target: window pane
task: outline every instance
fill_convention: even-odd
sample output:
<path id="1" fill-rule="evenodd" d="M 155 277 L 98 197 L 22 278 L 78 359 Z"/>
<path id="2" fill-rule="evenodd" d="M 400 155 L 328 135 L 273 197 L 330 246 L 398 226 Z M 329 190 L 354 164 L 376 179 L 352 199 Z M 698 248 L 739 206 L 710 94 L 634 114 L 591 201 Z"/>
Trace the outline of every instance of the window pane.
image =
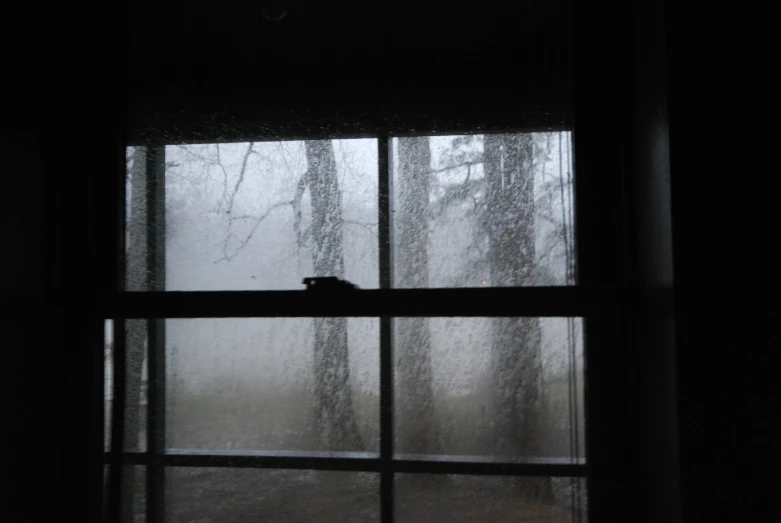
<path id="1" fill-rule="evenodd" d="M 146 466 L 123 465 L 121 473 L 121 504 L 120 508 L 121 520 L 124 522 L 143 523 L 146 519 Z M 111 465 L 105 464 L 103 468 L 103 501 L 102 509 L 106 519 L 109 508 L 111 491 L 110 478 Z"/>
<path id="2" fill-rule="evenodd" d="M 125 349 L 126 353 L 125 376 L 125 416 L 124 447 L 126 451 L 146 451 L 147 399 L 148 378 L 147 347 L 148 320 L 134 320 L 124 320 L 125 328 Z"/>
<path id="3" fill-rule="evenodd" d="M 175 145 L 162 148 L 130 147 L 127 152 L 127 290 L 245 290 L 302 289 L 302 278 L 309 276 L 334 276 L 347 279 L 365 289 L 378 287 L 377 216 L 377 140 L 371 139 L 356 140 L 336 140 Z M 151 244 L 165 260 L 149 271 L 147 254 Z M 165 187 L 144 191 L 157 172 L 164 172 L 159 178 Z M 155 206 L 146 198 L 152 193 L 165 204 Z M 149 234 L 165 238 L 156 243 Z"/>
<path id="4" fill-rule="evenodd" d="M 573 194 L 570 136 L 568 132 L 397 138 L 393 140 L 393 228 L 394 286 L 401 288 L 570 285 L 574 283 Z"/>
<path id="5" fill-rule="evenodd" d="M 456 523 L 491 521 L 497 523 L 522 521 L 526 523 L 582 523 L 586 521 L 585 481 L 581 478 L 571 478 L 447 475 L 443 476 L 422 474 L 397 474 L 395 484 L 395 520 L 399 522 L 446 521 Z"/>
<path id="6" fill-rule="evenodd" d="M 109 481 L 110 465 L 103 465 L 103 470 L 102 511 L 104 521 L 108 521 L 108 515 L 109 493 Z"/>
<path id="7" fill-rule="evenodd" d="M 122 504 L 120 510 L 122 515 L 121 518 L 123 522 L 142 523 L 146 521 L 146 466 L 134 466 L 124 465 L 122 473 Z"/>
<path id="8" fill-rule="evenodd" d="M 201 521 L 226 522 L 253 521 L 307 522 L 367 522 L 379 520 L 379 478 L 377 474 L 346 472 L 242 469 L 167 468 L 166 473 L 166 521 L 170 523 Z"/>
<path id="9" fill-rule="evenodd" d="M 147 363 L 146 359 L 147 347 L 146 333 L 147 329 L 147 320 L 124 320 L 125 330 L 125 381 L 124 450 L 144 452 L 146 448 L 147 397 Z M 114 373 L 114 320 L 106 320 L 104 332 L 104 427 L 104 450 L 110 450 L 113 427 Z"/>
<path id="10" fill-rule="evenodd" d="M 123 465 L 121 473 L 121 496 L 120 517 L 122 522 L 142 523 L 146 521 L 146 466 Z M 111 492 L 110 475 L 111 465 L 105 464 L 103 468 L 103 486 L 102 509 L 106 522 L 109 509 Z"/>
<path id="11" fill-rule="evenodd" d="M 111 443 L 111 418 L 113 403 L 113 320 L 106 320 L 104 323 L 104 451 L 109 451 Z"/>
<path id="12" fill-rule="evenodd" d="M 203 319 L 166 321 L 167 382 L 166 387 L 167 415 L 167 448 L 276 450 L 378 451 L 379 387 L 379 321 L 374 318 L 280 318 L 276 319 Z"/>
<path id="13" fill-rule="evenodd" d="M 401 454 L 439 454 L 501 458 L 584 458 L 584 438 L 582 322 L 576 318 L 400 318 L 394 320 L 395 402 L 395 450 Z"/>

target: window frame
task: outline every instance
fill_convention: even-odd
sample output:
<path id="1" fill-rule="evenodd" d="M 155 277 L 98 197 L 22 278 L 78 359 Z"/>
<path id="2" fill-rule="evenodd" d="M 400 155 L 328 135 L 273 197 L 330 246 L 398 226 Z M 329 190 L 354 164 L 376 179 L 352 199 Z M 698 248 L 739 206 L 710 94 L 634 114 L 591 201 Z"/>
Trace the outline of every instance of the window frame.
<path id="1" fill-rule="evenodd" d="M 381 521 L 393 521 L 393 482 L 395 473 L 472 474 L 585 478 L 589 490 L 591 481 L 588 401 L 585 397 L 585 459 L 508 460 L 436 458 L 414 459 L 393 454 L 393 392 L 392 317 L 495 317 L 499 316 L 582 317 L 584 328 L 584 393 L 588 395 L 588 335 L 591 324 L 612 324 L 629 303 L 628 294 L 614 287 L 580 285 L 578 278 L 571 286 L 431 289 L 392 289 L 392 261 L 391 257 L 392 139 L 400 136 L 384 134 L 377 138 L 379 171 L 378 197 L 380 289 L 319 291 L 164 291 L 164 220 L 147 220 L 147 272 L 158 276 L 146 292 L 123 292 L 125 220 L 120 218 L 119 289 L 99 296 L 97 304 L 103 318 L 113 320 L 114 338 L 113 391 L 111 447 L 104 455 L 104 463 L 110 464 L 109 521 L 119 521 L 121 502 L 121 473 L 124 465 L 146 465 L 146 521 L 153 523 L 163 520 L 165 491 L 164 472 L 166 466 L 296 469 L 379 472 Z M 374 457 L 361 453 L 246 451 L 165 451 L 165 318 L 217 318 L 224 317 L 378 317 L 380 324 L 380 453 Z M 124 450 L 125 373 L 125 323 L 127 319 L 146 319 L 148 332 L 147 356 L 148 390 L 146 452 L 128 452 Z M 147 148 L 147 217 L 164 216 L 164 145 Z M 580 196 L 575 185 L 574 233 L 577 271 L 583 256 L 578 225 Z M 119 207 L 124 215 L 125 200 L 124 183 Z"/>

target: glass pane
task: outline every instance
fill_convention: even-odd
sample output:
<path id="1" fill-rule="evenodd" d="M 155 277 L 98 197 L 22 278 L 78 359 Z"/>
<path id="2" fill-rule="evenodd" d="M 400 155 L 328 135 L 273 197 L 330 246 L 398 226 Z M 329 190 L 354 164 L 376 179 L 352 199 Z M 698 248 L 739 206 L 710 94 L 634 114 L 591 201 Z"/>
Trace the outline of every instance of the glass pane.
<path id="1" fill-rule="evenodd" d="M 348 472 L 249 469 L 168 468 L 166 472 L 166 521 L 170 523 L 201 521 L 218 522 L 260 521 L 289 522 L 367 522 L 379 520 L 379 478 L 377 474 Z"/>
<path id="2" fill-rule="evenodd" d="M 374 318 L 277 318 L 271 319 L 204 319 L 166 320 L 167 400 L 167 447 L 172 448 L 273 450 L 378 451 L 379 389 L 379 321 Z"/>
<path id="3" fill-rule="evenodd" d="M 111 443 L 111 418 L 113 403 L 113 320 L 106 320 L 104 323 L 104 451 L 109 451 Z"/>
<path id="4" fill-rule="evenodd" d="M 155 222 L 155 216 L 149 216 L 148 207 L 153 201 L 148 198 L 148 192 L 154 181 L 154 170 L 152 166 L 154 150 L 146 147 L 128 147 L 126 151 L 126 195 L 125 254 L 125 289 L 131 291 L 142 291 L 159 290 L 155 280 L 156 272 L 150 269 L 148 255 L 151 247 L 150 243 L 158 232 L 165 234 L 162 228 L 158 231 L 155 226 L 156 223 L 162 226 L 164 222 Z"/>
<path id="5" fill-rule="evenodd" d="M 144 452 L 146 448 L 147 402 L 148 371 L 147 366 L 147 338 L 148 320 L 124 320 L 125 328 L 125 349 L 126 353 L 125 378 L 125 416 L 124 447 L 126 451 L 135 451 Z"/>
<path id="6" fill-rule="evenodd" d="M 121 517 L 122 522 L 142 523 L 146 521 L 146 466 L 131 466 L 125 465 L 123 469 Z"/>
<path id="7" fill-rule="evenodd" d="M 146 451 L 146 442 L 147 400 L 146 395 L 147 383 L 146 340 L 147 320 L 124 320 L 126 336 L 125 345 L 125 386 L 124 451 Z M 114 357 L 114 320 L 105 320 L 104 343 L 104 450 L 110 451 L 113 416 L 113 403 L 114 393 L 113 389 Z"/>
<path id="8" fill-rule="evenodd" d="M 124 465 L 121 472 L 121 486 L 122 492 L 121 497 L 120 518 L 123 523 L 127 522 L 142 523 L 146 520 L 146 466 Z M 110 473 L 111 465 L 105 464 L 103 468 L 103 512 L 106 519 L 109 510 L 111 485 Z"/>
<path id="9" fill-rule="evenodd" d="M 103 465 L 103 470 L 102 511 L 104 521 L 108 521 L 108 515 L 109 493 L 109 481 L 110 465 Z"/>
<path id="10" fill-rule="evenodd" d="M 396 138 L 393 142 L 393 228 L 394 286 L 402 288 L 506 286 L 542 286 L 574 284 L 575 264 L 573 233 L 573 184 L 570 136 L 568 132 Z"/>
<path id="11" fill-rule="evenodd" d="M 445 476 L 421 474 L 397 474 L 395 484 L 395 521 L 402 522 L 446 521 L 456 523 L 489 522 L 560 523 L 584 523 L 586 519 L 585 481 L 581 478 L 528 477 L 449 475 Z"/>
<path id="12" fill-rule="evenodd" d="M 394 320 L 395 402 L 395 450 L 401 454 L 439 454 L 501 458 L 584 458 L 583 362 L 582 323 L 579 318 L 400 318 Z"/>
<path id="13" fill-rule="evenodd" d="M 373 139 L 336 140 L 175 145 L 162 148 L 127 148 L 127 290 L 247 290 L 302 289 L 302 278 L 310 276 L 333 276 L 345 278 L 365 289 L 378 287 L 377 216 L 377 142 Z M 149 245 L 156 245 L 156 254 L 165 258 L 150 269 L 146 255 Z M 148 191 L 136 190 L 159 178 L 161 182 Z M 155 194 L 160 206 L 147 201 L 147 194 Z M 153 216 L 146 216 L 151 207 Z"/>

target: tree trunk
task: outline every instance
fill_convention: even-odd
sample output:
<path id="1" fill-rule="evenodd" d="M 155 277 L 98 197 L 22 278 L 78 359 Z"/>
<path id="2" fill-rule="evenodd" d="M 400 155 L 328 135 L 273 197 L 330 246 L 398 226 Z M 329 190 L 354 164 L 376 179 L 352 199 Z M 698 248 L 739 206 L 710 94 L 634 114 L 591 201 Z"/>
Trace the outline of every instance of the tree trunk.
<path id="1" fill-rule="evenodd" d="M 533 145 L 531 133 L 507 135 L 486 135 L 484 139 L 484 163 L 487 197 L 488 256 L 491 286 L 518 286 L 531 285 L 535 255 Z M 539 318 L 494 318 L 493 323 L 492 356 L 493 414 L 496 454 L 530 457 L 539 456 L 542 437 L 540 423 L 541 338 Z M 550 481 L 536 485 L 528 494 L 538 500 L 549 501 L 552 495 Z"/>
<path id="2" fill-rule="evenodd" d="M 315 405 L 315 419 L 321 435 L 322 444 L 326 450 L 364 450 L 358 430 L 353 406 L 349 370 L 347 327 L 347 318 L 315 318 L 314 323 L 315 334 L 314 353 Z M 313 266 L 316 277 L 333 276 L 344 279 L 344 263 L 341 195 L 338 184 L 335 156 L 332 141 L 304 141 L 308 168 L 307 175 L 312 204 Z"/>
<path id="3" fill-rule="evenodd" d="M 407 318 L 396 323 L 394 348 L 396 371 L 396 404 L 397 444 L 400 451 L 406 453 L 429 454 L 439 452 L 439 445 L 434 422 L 434 406 L 430 332 L 427 318 Z M 398 138 L 399 153 L 398 200 L 396 229 L 397 233 L 396 286 L 407 288 L 425 288 L 429 287 L 428 274 L 428 236 L 429 184 L 431 156 L 428 137 Z"/>
<path id="4" fill-rule="evenodd" d="M 136 147 L 133 153 L 133 164 L 130 170 L 131 184 L 131 202 L 128 218 L 128 241 L 126 253 L 126 291 L 149 291 L 146 262 L 147 254 L 147 221 L 146 210 L 147 156 L 145 147 Z M 145 356 L 146 320 L 125 320 L 126 339 L 125 344 L 126 355 L 125 372 L 125 392 L 126 397 L 124 443 L 126 450 L 138 451 L 142 450 L 140 434 L 142 418 L 140 405 L 143 368 Z M 143 493 L 136 493 L 136 467 L 127 467 L 123 473 L 123 495 L 122 520 L 129 522 L 134 520 L 134 507 L 139 504 L 135 498 Z"/>

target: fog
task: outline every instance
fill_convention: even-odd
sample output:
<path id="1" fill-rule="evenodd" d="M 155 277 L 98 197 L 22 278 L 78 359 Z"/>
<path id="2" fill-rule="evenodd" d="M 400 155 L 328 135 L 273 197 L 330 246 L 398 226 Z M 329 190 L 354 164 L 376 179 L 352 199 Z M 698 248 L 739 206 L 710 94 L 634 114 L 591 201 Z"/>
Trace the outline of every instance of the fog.
<path id="1" fill-rule="evenodd" d="M 300 201 L 301 221 L 298 233 L 295 224 L 296 188 L 307 167 L 303 142 L 268 142 L 234 144 L 178 145 L 165 147 L 165 290 L 264 290 L 303 289 L 302 278 L 313 275 L 312 198 L 307 190 Z M 227 319 L 166 320 L 167 445 L 176 448 L 235 448 L 293 450 L 318 449 L 311 402 L 313 387 L 313 320 L 309 318 Z M 433 210 L 429 221 L 429 282 L 432 287 L 475 287 L 492 285 L 483 254 L 488 245 L 474 210 L 483 196 L 479 189 L 460 200 L 442 204 L 450 188 L 483 179 L 481 136 L 459 142 L 452 137 L 430 138 L 432 183 L 429 200 Z M 450 453 L 480 453 L 480 432 L 491 424 L 484 411 L 490 351 L 490 318 L 433 318 L 429 320 L 434 393 L 440 418 L 431 421 L 453 433 L 444 449 Z M 378 287 L 378 168 L 376 139 L 333 140 L 342 209 L 345 278 L 365 289 Z M 571 283 L 572 218 L 569 134 L 539 134 L 534 137 L 540 160 L 535 165 L 535 285 L 565 285 Z M 582 328 L 580 320 L 541 318 L 544 408 L 548 414 L 549 439 L 561 442 L 549 454 L 564 455 L 572 429 L 567 380 L 574 368 L 582 403 Z M 374 318 L 351 318 L 347 321 L 350 377 L 356 416 L 367 451 L 378 451 L 379 321 Z M 570 348 L 575 347 L 576 362 L 572 362 Z M 128 179 L 128 195 L 136 190 Z M 140 210 L 128 208 L 128 218 Z M 131 147 L 127 166 L 133 167 Z"/>

